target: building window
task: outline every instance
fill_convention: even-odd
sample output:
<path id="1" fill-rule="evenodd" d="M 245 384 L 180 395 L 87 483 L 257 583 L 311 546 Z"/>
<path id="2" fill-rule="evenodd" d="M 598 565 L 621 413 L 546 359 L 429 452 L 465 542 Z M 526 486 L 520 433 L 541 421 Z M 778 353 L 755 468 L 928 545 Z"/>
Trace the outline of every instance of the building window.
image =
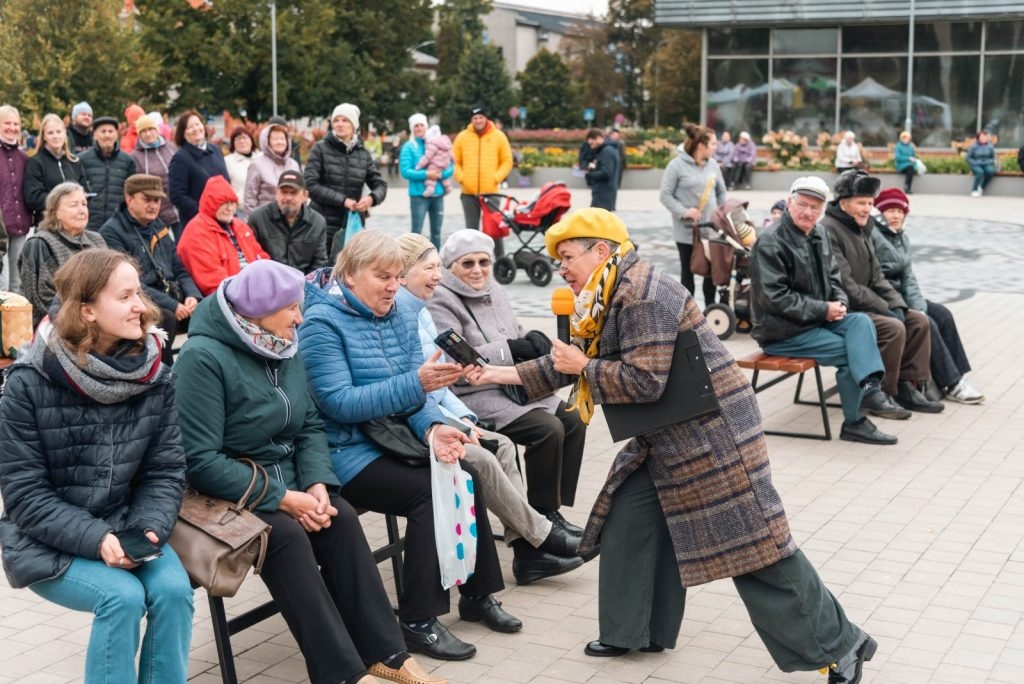
<path id="1" fill-rule="evenodd" d="M 985 56 L 984 97 L 982 111 L 982 120 L 985 129 L 998 137 L 998 147 L 1015 147 L 1024 144 L 1024 54 Z"/>
<path id="2" fill-rule="evenodd" d="M 901 25 L 858 25 L 842 27 L 842 53 L 906 53 L 908 49 L 908 36 L 909 28 L 907 24 Z"/>
<path id="3" fill-rule="evenodd" d="M 859 141 L 868 146 L 883 146 L 896 141 L 905 121 L 905 110 L 907 63 L 907 57 L 857 57 L 842 59 L 842 80 L 840 118 L 841 128 L 857 131 Z"/>
<path id="4" fill-rule="evenodd" d="M 912 121 L 913 136 L 917 144 L 924 147 L 947 147 L 952 140 L 960 140 L 974 135 L 978 127 L 977 117 L 978 79 L 980 56 L 928 56 L 915 58 Z"/>
<path id="5" fill-rule="evenodd" d="M 828 54 L 836 54 L 838 47 L 838 28 L 814 28 L 812 29 L 777 29 L 773 31 L 773 38 L 772 49 L 774 54 L 779 55 Z"/>
<path id="6" fill-rule="evenodd" d="M 810 144 L 815 144 L 817 135 L 824 131 L 831 133 L 834 127 L 836 96 L 836 70 L 837 60 L 833 58 L 802 58 L 798 59 L 775 59 L 774 66 L 775 85 L 772 92 L 772 129 L 791 129 L 799 134 L 808 137 Z"/>
<path id="7" fill-rule="evenodd" d="M 988 22 L 987 27 L 986 50 L 990 51 L 1007 50 L 1024 50 L 1024 22 L 1018 21 L 1002 21 L 1000 22 Z"/>
<path id="8" fill-rule="evenodd" d="M 981 42 L 982 22 L 965 22 L 961 23 L 939 23 L 917 24 L 915 28 L 915 37 L 914 44 L 916 53 L 939 52 L 978 52 L 981 48 Z"/>
<path id="9" fill-rule="evenodd" d="M 769 51 L 769 30 L 765 28 L 729 28 L 725 29 L 708 29 L 708 49 L 709 55 L 767 55 Z"/>
<path id="10" fill-rule="evenodd" d="M 745 129 L 756 139 L 763 135 L 767 130 L 768 59 L 733 59 L 729 60 L 708 60 L 707 125 L 720 133 L 725 130 L 735 133 Z"/>

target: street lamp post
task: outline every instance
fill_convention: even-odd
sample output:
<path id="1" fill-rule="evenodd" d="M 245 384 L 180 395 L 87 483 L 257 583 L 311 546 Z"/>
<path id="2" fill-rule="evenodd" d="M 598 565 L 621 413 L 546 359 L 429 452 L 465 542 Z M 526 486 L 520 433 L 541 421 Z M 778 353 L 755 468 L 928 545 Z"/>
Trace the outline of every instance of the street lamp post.
<path id="1" fill-rule="evenodd" d="M 278 93 L 277 70 L 277 45 L 276 8 L 276 4 L 275 0 L 271 0 L 270 5 L 271 33 L 272 67 L 272 112 L 273 116 L 278 116 Z"/>
<path id="2" fill-rule="evenodd" d="M 913 80 L 914 46 L 915 34 L 915 0 L 910 0 L 909 21 L 907 83 L 907 97 L 905 113 L 905 129 L 909 134 L 912 130 L 912 114 Z"/>

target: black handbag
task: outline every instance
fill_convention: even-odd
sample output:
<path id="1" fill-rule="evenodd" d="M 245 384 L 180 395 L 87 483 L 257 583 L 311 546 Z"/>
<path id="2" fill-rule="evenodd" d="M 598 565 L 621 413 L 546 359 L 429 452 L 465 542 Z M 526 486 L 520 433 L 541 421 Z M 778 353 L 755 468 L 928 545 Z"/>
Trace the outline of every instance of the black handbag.
<path id="1" fill-rule="evenodd" d="M 429 464 L 429 447 L 424 441 L 418 438 L 408 424 L 407 420 L 408 414 L 394 414 L 389 416 L 365 421 L 359 425 L 360 429 L 369 440 L 379 447 L 384 455 L 412 466 L 425 466 Z"/>

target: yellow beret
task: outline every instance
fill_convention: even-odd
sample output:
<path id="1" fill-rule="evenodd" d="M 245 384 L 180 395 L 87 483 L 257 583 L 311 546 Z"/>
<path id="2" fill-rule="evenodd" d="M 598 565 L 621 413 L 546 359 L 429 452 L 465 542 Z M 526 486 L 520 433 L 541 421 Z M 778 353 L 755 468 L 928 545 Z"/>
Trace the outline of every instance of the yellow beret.
<path id="1" fill-rule="evenodd" d="M 546 231 L 545 236 L 545 245 L 552 258 L 558 259 L 557 247 L 560 242 L 573 239 L 590 237 L 608 240 L 618 243 L 622 243 L 629 239 L 628 229 L 623 221 L 614 214 L 604 209 L 591 207 L 573 211 L 565 215 L 561 220 Z"/>

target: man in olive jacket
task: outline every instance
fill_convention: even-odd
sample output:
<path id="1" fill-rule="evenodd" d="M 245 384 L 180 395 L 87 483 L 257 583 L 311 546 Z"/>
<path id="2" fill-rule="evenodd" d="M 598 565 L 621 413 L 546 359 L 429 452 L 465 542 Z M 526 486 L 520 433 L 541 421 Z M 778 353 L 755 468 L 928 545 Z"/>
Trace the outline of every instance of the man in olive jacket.
<path id="1" fill-rule="evenodd" d="M 828 196 L 828 185 L 817 177 L 803 177 L 793 183 L 786 209 L 780 219 L 763 231 L 754 245 L 751 256 L 753 336 L 768 354 L 812 358 L 824 365 L 835 366 L 844 419 L 840 439 L 881 445 L 896 444 L 896 438 L 879 431 L 869 419 L 860 417 L 861 406 L 877 415 L 890 418 L 907 418 L 911 413 L 894 404 L 879 388 L 884 368 L 877 348 L 874 327 L 867 315 L 847 312 L 849 300 L 842 286 L 837 264 L 827 235 L 817 222 Z"/>
<path id="2" fill-rule="evenodd" d="M 274 261 L 286 264 L 306 273 L 329 264 L 326 242 L 327 228 L 325 218 L 306 203 L 308 194 L 302 174 L 293 170 L 286 170 L 279 176 L 275 201 L 256 208 L 249 217 L 249 223 L 259 243 Z"/>

